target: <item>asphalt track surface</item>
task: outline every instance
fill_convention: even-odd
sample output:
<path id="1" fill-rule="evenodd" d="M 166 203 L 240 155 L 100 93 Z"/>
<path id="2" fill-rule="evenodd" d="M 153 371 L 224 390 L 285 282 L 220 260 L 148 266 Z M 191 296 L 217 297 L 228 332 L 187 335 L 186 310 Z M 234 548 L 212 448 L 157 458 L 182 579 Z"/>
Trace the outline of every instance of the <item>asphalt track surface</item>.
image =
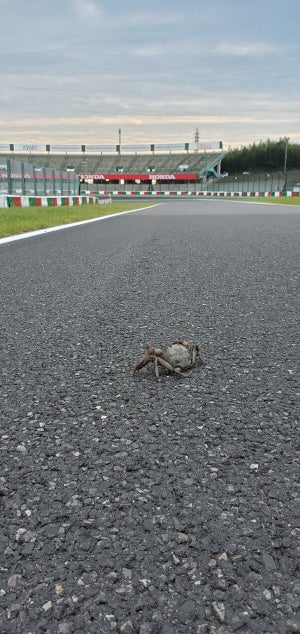
<path id="1" fill-rule="evenodd" d="M 255 205 L 236 201 L 172 201 L 143 211 L 0 246 L 2 315 L 0 507 L 0 634 L 105 634 L 111 632 L 130 634 L 221 634 L 240 633 L 281 634 L 300 632 L 299 535 L 299 292 L 300 214 L 297 208 Z M 199 345 L 208 365 L 195 368 L 189 379 L 162 373 L 162 383 L 157 383 L 150 364 L 133 377 L 132 369 L 150 343 L 163 347 L 179 336 Z"/>

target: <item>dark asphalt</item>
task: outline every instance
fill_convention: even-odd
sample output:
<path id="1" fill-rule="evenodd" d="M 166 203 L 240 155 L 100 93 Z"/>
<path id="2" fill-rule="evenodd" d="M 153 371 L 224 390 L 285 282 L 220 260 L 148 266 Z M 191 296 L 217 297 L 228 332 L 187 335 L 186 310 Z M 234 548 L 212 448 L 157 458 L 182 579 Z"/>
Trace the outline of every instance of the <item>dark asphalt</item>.
<path id="1" fill-rule="evenodd" d="M 152 209 L 0 246 L 1 270 L 1 355 L 0 562 L 0 634 L 137 634 L 288 634 L 300 631 L 299 522 L 299 297 L 300 209 L 245 204 L 240 201 L 170 201 Z M 130 370 L 144 354 L 148 343 L 163 347 L 179 336 L 199 345 L 208 366 L 194 369 L 190 379 L 167 375 L 159 385 L 149 364 L 135 378 Z"/>

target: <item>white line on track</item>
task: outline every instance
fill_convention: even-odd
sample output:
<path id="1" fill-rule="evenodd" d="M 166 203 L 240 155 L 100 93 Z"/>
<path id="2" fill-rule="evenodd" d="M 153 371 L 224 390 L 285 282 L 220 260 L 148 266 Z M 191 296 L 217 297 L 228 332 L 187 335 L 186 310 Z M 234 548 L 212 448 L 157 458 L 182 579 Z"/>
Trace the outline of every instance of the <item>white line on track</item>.
<path id="1" fill-rule="evenodd" d="M 132 213 L 157 206 L 163 203 L 156 203 L 148 207 L 144 207 L 136 209 L 113 214 L 111 214 L 90 219 L 67 224 L 60 225 L 53 227 L 46 228 L 14 235 L 5 237 L 0 239 L 0 244 L 8 243 L 14 241 L 36 236 L 56 231 L 86 224 L 107 219 L 111 218 L 115 218 L 127 214 Z"/>

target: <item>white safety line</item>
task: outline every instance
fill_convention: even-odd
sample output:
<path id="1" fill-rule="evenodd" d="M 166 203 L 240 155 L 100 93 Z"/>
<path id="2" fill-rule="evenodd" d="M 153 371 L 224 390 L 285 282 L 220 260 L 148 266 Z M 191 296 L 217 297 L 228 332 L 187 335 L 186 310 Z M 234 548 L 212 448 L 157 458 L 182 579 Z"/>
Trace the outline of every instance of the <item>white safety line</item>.
<path id="1" fill-rule="evenodd" d="M 136 212 L 151 208 L 158 205 L 163 203 L 156 203 L 148 207 L 144 207 L 132 210 L 102 216 L 95 218 L 56 226 L 14 235 L 5 237 L 0 239 L 0 244 L 8 243 L 14 241 L 36 236 L 56 231 L 90 223 L 111 218 L 113 218 L 127 214 Z"/>

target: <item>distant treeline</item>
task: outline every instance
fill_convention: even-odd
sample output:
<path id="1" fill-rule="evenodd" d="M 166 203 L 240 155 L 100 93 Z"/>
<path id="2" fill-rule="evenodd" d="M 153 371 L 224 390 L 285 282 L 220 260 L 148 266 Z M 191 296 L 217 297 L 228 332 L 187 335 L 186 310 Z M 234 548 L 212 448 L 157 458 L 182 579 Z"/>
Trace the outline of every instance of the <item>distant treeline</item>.
<path id="1" fill-rule="evenodd" d="M 286 140 L 283 138 L 276 142 L 269 140 L 237 149 L 229 150 L 228 153 L 222 161 L 222 171 L 230 173 L 248 171 L 263 171 L 267 170 L 274 171 L 284 171 L 285 161 L 285 153 L 287 147 L 287 154 L 286 169 L 288 170 L 296 168 L 300 169 L 300 144 L 290 143 L 286 144 Z"/>

